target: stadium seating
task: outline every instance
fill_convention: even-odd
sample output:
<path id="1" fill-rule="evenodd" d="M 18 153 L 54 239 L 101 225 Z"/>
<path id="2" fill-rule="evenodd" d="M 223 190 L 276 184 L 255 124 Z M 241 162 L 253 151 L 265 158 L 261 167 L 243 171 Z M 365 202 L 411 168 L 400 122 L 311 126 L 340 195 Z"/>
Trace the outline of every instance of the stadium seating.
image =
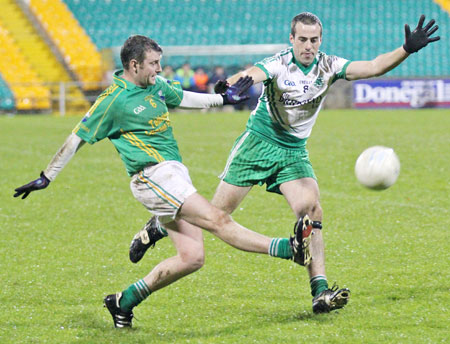
<path id="1" fill-rule="evenodd" d="M 5 82 L 0 75 L 0 111 L 10 111 L 14 110 L 15 106 L 14 97 L 11 91 Z"/>
<path id="2" fill-rule="evenodd" d="M 94 90 L 98 88 L 98 83 L 102 81 L 103 73 L 101 60 L 101 56 L 96 47 L 91 41 L 89 37 L 74 18 L 71 12 L 67 8 L 65 4 L 59 0 L 30 0 L 30 7 L 64 57 L 66 62 L 82 82 L 85 90 Z"/>
<path id="3" fill-rule="evenodd" d="M 421 13 L 425 13 L 428 18 L 435 18 L 441 28 L 450 27 L 450 16 L 431 0 L 408 0 L 396 1 L 388 0 L 366 1 L 342 0 L 257 0 L 148 0 L 122 1 L 102 0 L 64 0 L 99 49 L 115 47 L 120 46 L 129 35 L 138 33 L 152 37 L 163 46 L 176 45 L 260 44 L 289 43 L 290 21 L 294 14 L 307 11 L 317 14 L 323 20 L 324 36 L 322 50 L 353 60 L 372 59 L 378 54 L 394 49 L 403 43 L 405 22 L 414 28 Z M 449 66 L 441 61 L 450 61 L 450 44 L 448 40 L 441 40 L 440 44 L 434 44 L 432 49 L 426 49 L 388 74 L 392 76 L 427 76 L 450 75 Z M 259 56 L 226 56 L 220 57 L 194 57 L 188 58 L 192 65 L 208 65 L 212 64 L 239 65 L 256 61 Z M 186 60 L 184 56 L 175 58 L 165 58 L 164 62 L 178 66 Z M 120 60 L 116 54 L 116 65 L 120 66 Z"/>
<path id="4" fill-rule="evenodd" d="M 5 81 L 9 84 L 10 88 L 14 95 L 16 105 L 18 110 L 30 110 L 35 109 L 39 110 L 50 109 L 51 105 L 50 94 L 50 90 L 46 87 L 42 86 L 42 81 L 25 58 L 17 45 L 0 20 L 0 56 L 3 56 L 0 60 L 0 71 Z"/>
<path id="5" fill-rule="evenodd" d="M 439 4 L 442 8 L 450 14 L 450 0 L 435 0 L 435 2 Z"/>
<path id="6" fill-rule="evenodd" d="M 13 0 L 2 0 L 3 9 L 0 13 L 0 18 L 4 26 L 10 33 L 25 59 L 43 82 L 49 87 L 53 96 L 57 97 L 59 93 L 60 82 L 68 82 L 72 81 L 70 77 L 62 65 L 53 54 L 49 47 L 39 35 L 19 6 Z M 80 110 L 86 110 L 90 105 L 78 87 L 72 84 L 67 84 L 66 88 L 67 94 L 66 106 L 73 111 Z M 54 110 L 58 110 L 58 103 L 53 101 Z"/>

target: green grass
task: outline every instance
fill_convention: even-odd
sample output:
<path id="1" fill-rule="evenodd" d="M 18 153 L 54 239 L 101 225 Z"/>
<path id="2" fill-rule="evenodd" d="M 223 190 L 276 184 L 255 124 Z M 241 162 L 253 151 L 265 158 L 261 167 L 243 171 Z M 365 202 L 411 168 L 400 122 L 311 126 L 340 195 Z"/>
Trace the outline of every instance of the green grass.
<path id="1" fill-rule="evenodd" d="M 392 343 L 444 343 L 450 340 L 448 329 L 450 297 L 449 289 L 450 167 L 449 153 L 450 133 L 450 114 L 448 110 L 406 111 L 347 111 L 322 111 L 308 144 L 311 159 L 319 180 L 324 218 L 328 278 L 352 289 L 352 298 L 345 310 L 323 315 L 313 315 L 307 273 L 291 262 L 237 251 L 205 232 L 206 264 L 200 271 L 154 294 L 135 310 L 134 330 L 125 331 L 114 330 L 109 314 L 102 306 L 102 298 L 107 294 L 121 290 L 147 274 L 154 265 L 175 252 L 169 240 L 162 241 L 137 266 L 128 262 L 128 246 L 133 235 L 150 216 L 133 197 L 128 187 L 129 179 L 113 146 L 107 141 L 82 148 L 48 189 L 31 194 L 26 200 L 14 199 L 12 195 L 15 188 L 37 177 L 78 121 L 80 117 L 21 116 L 0 118 L 0 228 L 1 232 L 0 251 L 0 343 Z M 244 129 L 248 113 L 172 114 L 176 136 L 195 185 L 202 194 L 211 199 L 234 138 Z M 291 232 L 294 218 L 283 198 L 256 186 L 235 213 L 234 218 L 246 226 L 270 236 L 287 236 Z M 362 149 L 378 144 L 394 147 L 402 163 L 401 174 L 396 184 L 388 190 L 378 192 L 365 189 L 356 182 L 353 171 L 354 162 Z"/>

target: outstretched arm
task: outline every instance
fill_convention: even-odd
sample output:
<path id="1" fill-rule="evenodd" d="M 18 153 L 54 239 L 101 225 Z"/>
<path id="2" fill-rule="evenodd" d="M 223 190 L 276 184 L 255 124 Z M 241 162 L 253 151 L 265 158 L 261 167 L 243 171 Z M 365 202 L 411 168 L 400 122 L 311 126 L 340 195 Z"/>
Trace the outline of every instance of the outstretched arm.
<path id="1" fill-rule="evenodd" d="M 78 150 L 83 146 L 85 142 L 80 137 L 73 133 L 71 133 L 64 143 L 54 156 L 48 165 L 44 173 L 47 178 L 51 181 L 53 181 L 59 173 L 67 164 Z"/>
<path id="2" fill-rule="evenodd" d="M 374 60 L 368 61 L 354 61 L 349 64 L 346 71 L 346 80 L 352 80 L 364 79 L 382 75 L 393 69 L 406 59 L 409 55 L 402 46 L 393 51 L 377 56 Z"/>
<path id="3" fill-rule="evenodd" d="M 40 177 L 37 179 L 27 184 L 22 186 L 15 189 L 14 198 L 22 195 L 22 199 L 26 198 L 32 191 L 40 190 L 46 188 L 49 184 L 49 183 L 55 179 L 57 175 L 71 159 L 79 148 L 84 144 L 84 141 L 79 138 L 76 134 L 72 133 L 57 152 L 47 167 L 45 171 L 41 172 Z"/>
<path id="4" fill-rule="evenodd" d="M 249 68 L 232 76 L 227 79 L 228 84 L 231 85 L 235 84 L 239 79 L 239 78 L 249 76 L 253 79 L 253 83 L 256 84 L 263 81 L 267 79 L 267 77 L 264 71 L 258 67 L 254 66 L 253 66 Z"/>
<path id="5" fill-rule="evenodd" d="M 416 52 L 428 45 L 428 43 L 434 42 L 439 40 L 440 36 L 432 37 L 430 36 L 438 30 L 438 25 L 434 26 L 435 22 L 432 18 L 425 27 L 422 27 L 425 19 L 425 15 L 422 15 L 416 28 L 411 34 L 411 32 L 408 24 L 405 24 L 405 42 L 402 47 L 400 47 L 390 52 L 378 56 L 374 59 L 370 61 L 354 61 L 349 64 L 346 71 L 346 76 L 348 80 L 355 80 L 369 78 L 382 75 L 388 72 L 400 64 L 412 53 Z"/>
<path id="6" fill-rule="evenodd" d="M 236 104 L 249 99 L 248 93 L 248 89 L 253 85 L 253 81 L 251 77 L 247 76 L 241 78 L 233 85 L 220 92 L 222 94 L 207 94 L 183 91 L 183 98 L 180 104 L 180 108 L 206 108 L 230 104 Z"/>
<path id="7" fill-rule="evenodd" d="M 214 87 L 214 92 L 217 94 L 222 94 L 226 92 L 232 84 L 234 86 L 240 80 L 247 78 L 251 78 L 253 82 L 252 84 L 256 84 L 263 81 L 267 79 L 265 72 L 258 67 L 253 66 L 232 76 L 226 80 L 221 80 L 217 81 Z"/>

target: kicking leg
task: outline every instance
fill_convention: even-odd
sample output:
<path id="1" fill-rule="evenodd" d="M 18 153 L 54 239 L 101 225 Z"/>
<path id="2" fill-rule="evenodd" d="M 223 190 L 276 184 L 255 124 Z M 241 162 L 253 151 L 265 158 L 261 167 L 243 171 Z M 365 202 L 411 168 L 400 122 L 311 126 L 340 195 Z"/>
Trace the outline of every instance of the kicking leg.
<path id="1" fill-rule="evenodd" d="M 198 193 L 195 193 L 186 199 L 179 212 L 178 216 L 190 223 L 207 230 L 221 239 L 230 245 L 241 250 L 251 252 L 262 253 L 267 254 L 271 239 L 268 237 L 250 230 L 233 221 L 230 215 L 224 211 L 214 206 Z"/>
<path id="2" fill-rule="evenodd" d="M 168 235 L 167 232 L 159 222 L 157 217 L 153 216 L 139 232 L 134 237 L 130 245 L 129 254 L 130 260 L 134 263 L 139 262 L 143 257 L 148 249 L 155 246 L 156 242 Z M 252 187 L 241 187 L 229 184 L 223 181 L 221 181 L 218 186 L 215 194 L 211 203 L 216 207 L 224 211 L 229 214 L 233 212 L 250 190 Z"/>
<path id="3" fill-rule="evenodd" d="M 232 214 L 233 212 L 239 205 L 251 189 L 251 187 L 246 187 L 236 186 L 221 180 L 211 201 L 212 205 L 224 211 L 228 214 Z M 292 251 L 294 243 L 293 243 L 287 238 L 272 238 L 269 247 L 269 255 L 285 259 L 291 259 L 296 260 Z"/>
<path id="4" fill-rule="evenodd" d="M 177 215 L 189 222 L 207 230 L 235 248 L 245 251 L 259 253 L 268 254 L 275 257 L 297 261 L 295 252 L 299 250 L 295 243 L 288 238 L 271 238 L 246 228 L 232 220 L 231 216 L 227 213 L 220 209 L 215 207 L 199 194 L 195 193 L 187 198 Z"/>

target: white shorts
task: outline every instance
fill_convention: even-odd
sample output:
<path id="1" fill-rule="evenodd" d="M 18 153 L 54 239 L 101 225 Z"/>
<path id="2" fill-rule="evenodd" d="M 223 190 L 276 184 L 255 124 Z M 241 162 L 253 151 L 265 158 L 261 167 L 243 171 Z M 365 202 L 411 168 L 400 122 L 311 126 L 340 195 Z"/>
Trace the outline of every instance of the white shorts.
<path id="1" fill-rule="evenodd" d="M 188 169 L 181 163 L 177 161 L 164 161 L 164 162 L 146 167 L 141 171 L 132 176 L 130 187 L 135 198 L 140 202 L 152 213 L 157 217 L 162 224 L 167 223 L 174 220 L 180 208 L 187 198 L 198 190 L 193 185 L 189 175 Z"/>

